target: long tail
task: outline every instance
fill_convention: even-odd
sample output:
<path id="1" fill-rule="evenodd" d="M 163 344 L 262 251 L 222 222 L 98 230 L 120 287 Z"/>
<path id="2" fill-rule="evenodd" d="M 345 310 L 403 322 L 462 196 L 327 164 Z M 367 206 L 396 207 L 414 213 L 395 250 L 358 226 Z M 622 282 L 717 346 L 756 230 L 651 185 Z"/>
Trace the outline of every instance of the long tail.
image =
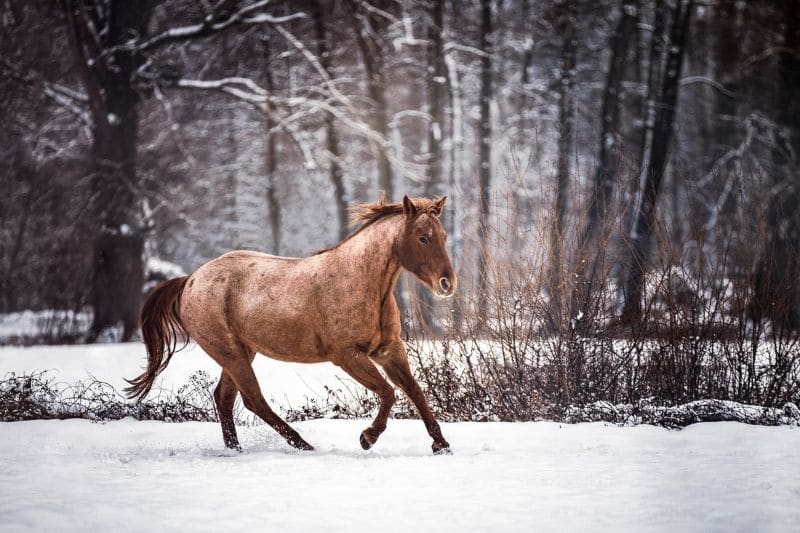
<path id="1" fill-rule="evenodd" d="M 185 347 L 185 343 L 181 348 L 177 347 L 179 340 L 189 341 L 179 315 L 180 298 L 189 276 L 185 276 L 165 281 L 150 293 L 145 300 L 140 315 L 140 322 L 143 340 L 147 350 L 148 358 L 146 370 L 139 376 L 131 380 L 125 380 L 131 385 L 125 389 L 128 398 L 140 401 L 149 393 L 158 374 L 165 369 L 174 353 Z"/>

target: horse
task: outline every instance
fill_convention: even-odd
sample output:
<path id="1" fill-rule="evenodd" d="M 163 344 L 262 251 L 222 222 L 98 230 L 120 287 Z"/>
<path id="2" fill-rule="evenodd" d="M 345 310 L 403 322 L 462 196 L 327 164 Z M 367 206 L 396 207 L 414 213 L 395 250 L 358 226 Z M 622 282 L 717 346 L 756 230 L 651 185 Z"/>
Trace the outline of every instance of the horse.
<path id="1" fill-rule="evenodd" d="M 387 203 L 384 198 L 351 208 L 353 222 L 362 224 L 339 244 L 304 258 L 281 257 L 254 251 L 231 251 L 203 265 L 190 275 L 167 280 L 146 297 L 140 315 L 141 334 L 147 351 L 147 367 L 141 375 L 128 381 L 127 396 L 141 402 L 151 389 L 158 374 L 168 366 L 180 340 L 193 340 L 223 368 L 214 396 L 225 447 L 241 451 L 233 416 L 235 399 L 240 392 L 245 407 L 266 422 L 294 448 L 313 451 L 313 447 L 271 409 L 263 395 L 251 364 L 257 353 L 285 362 L 317 363 L 332 362 L 380 398 L 379 410 L 372 424 L 360 433 L 360 446 L 369 450 L 384 431 L 395 399 L 395 389 L 382 374 L 405 393 L 417 409 L 432 440 L 433 453 L 449 453 L 450 448 L 419 385 L 412 374 L 401 334 L 401 321 L 394 290 L 401 268 L 411 272 L 437 296 L 451 297 L 458 282 L 445 247 L 446 233 L 439 220 L 447 198 L 405 198 L 401 202 Z"/>

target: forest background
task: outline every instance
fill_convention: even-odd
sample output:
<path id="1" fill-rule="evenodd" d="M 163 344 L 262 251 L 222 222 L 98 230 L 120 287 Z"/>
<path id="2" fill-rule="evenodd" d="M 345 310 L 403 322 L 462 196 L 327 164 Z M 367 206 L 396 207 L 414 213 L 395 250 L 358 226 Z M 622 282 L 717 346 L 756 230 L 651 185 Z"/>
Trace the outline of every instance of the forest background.
<path id="1" fill-rule="evenodd" d="M 439 358 L 409 344 L 425 383 L 442 391 L 437 410 L 522 419 L 541 408 L 598 400 L 679 402 L 711 397 L 777 406 L 800 399 L 800 357 L 796 333 L 800 325 L 800 208 L 800 4 L 791 0 L 560 0 L 224 1 L 4 0 L 0 9 L 0 247 L 0 313 L 48 312 L 34 337 L 9 334 L 3 342 L 85 342 L 132 339 L 143 294 L 159 279 L 181 274 L 231 249 L 248 248 L 284 255 L 307 255 L 337 242 L 348 233 L 347 206 L 377 200 L 382 191 L 395 202 L 405 194 L 449 197 L 443 218 L 460 284 L 457 298 L 434 300 L 408 276 L 398 291 L 409 339 L 445 339 Z"/>

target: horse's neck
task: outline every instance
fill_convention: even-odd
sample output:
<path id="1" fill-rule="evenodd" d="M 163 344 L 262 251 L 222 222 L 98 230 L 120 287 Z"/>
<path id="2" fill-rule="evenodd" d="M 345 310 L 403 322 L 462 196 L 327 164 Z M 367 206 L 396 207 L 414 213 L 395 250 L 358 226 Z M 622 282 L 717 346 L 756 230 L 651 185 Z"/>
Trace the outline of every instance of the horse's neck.
<path id="1" fill-rule="evenodd" d="M 395 246 L 403 226 L 403 218 L 399 216 L 390 216 L 372 224 L 342 243 L 336 250 L 337 256 L 342 258 L 340 266 L 344 275 L 353 276 L 356 282 L 354 286 L 362 288 L 366 291 L 372 293 L 378 292 L 382 297 L 393 289 L 400 271 L 400 265 Z"/>

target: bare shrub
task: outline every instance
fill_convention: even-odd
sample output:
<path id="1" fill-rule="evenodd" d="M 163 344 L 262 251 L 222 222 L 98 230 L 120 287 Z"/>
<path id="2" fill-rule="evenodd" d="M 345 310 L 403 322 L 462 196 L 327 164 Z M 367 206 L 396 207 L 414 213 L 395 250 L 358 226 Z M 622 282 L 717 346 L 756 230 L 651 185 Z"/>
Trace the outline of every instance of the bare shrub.
<path id="1" fill-rule="evenodd" d="M 689 226 L 685 232 L 661 222 L 647 266 L 641 313 L 635 319 L 622 320 L 622 284 L 626 241 L 622 216 L 610 216 L 589 253 L 580 253 L 580 247 L 571 240 L 583 221 L 574 219 L 564 233 L 564 239 L 574 244 L 570 261 L 563 261 L 559 275 L 554 277 L 548 252 L 547 223 L 553 214 L 544 209 L 520 242 L 499 214 L 486 242 L 466 244 L 464 257 L 459 258 L 460 293 L 444 311 L 444 332 L 437 340 L 426 336 L 423 328 L 409 328 L 416 333 L 408 339 L 408 352 L 437 415 L 446 420 L 503 420 L 568 419 L 569 410 L 606 402 L 610 405 L 676 406 L 709 399 L 755 404 L 778 409 L 800 402 L 800 339 L 796 333 L 755 318 L 750 310 L 757 284 L 751 265 L 756 264 L 759 251 L 745 242 L 754 236 L 745 231 L 707 246 L 703 225 Z M 473 266 L 475 254 L 483 254 L 488 283 L 480 296 Z"/>

